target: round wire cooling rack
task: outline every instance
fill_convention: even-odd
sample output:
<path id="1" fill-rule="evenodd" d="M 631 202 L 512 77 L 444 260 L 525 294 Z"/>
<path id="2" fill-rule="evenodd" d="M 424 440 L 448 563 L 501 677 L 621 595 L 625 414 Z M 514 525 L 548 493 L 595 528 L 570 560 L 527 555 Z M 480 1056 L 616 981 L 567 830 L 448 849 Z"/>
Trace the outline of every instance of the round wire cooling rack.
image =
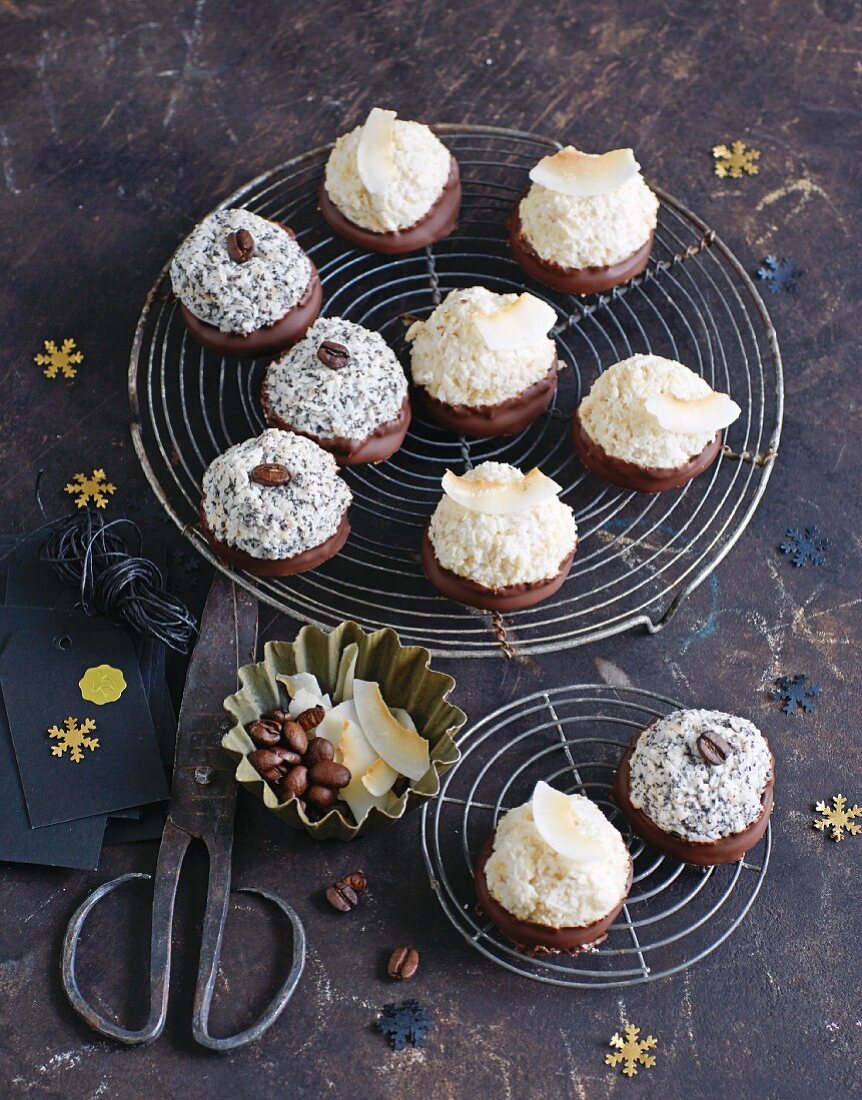
<path id="1" fill-rule="evenodd" d="M 740 862 L 711 868 L 698 868 L 658 854 L 635 835 L 611 798 L 613 775 L 623 750 L 635 732 L 681 705 L 667 698 L 642 690 L 585 684 L 540 691 L 502 707 L 479 722 L 461 744 L 462 758 L 444 777 L 438 798 L 423 809 L 423 850 L 432 885 L 445 912 L 457 931 L 488 959 L 517 974 L 541 982 L 574 988 L 619 987 L 659 980 L 691 966 L 719 947 L 741 923 L 761 888 L 771 853 L 771 830 Z M 518 952 L 489 920 L 477 912 L 472 867 L 502 813 L 528 800 L 539 778 L 569 793 L 583 793 L 597 803 L 625 838 L 634 862 L 634 881 L 627 901 L 603 945 L 575 956 L 553 955 L 533 958 Z"/>
<path id="2" fill-rule="evenodd" d="M 237 572 L 234 579 L 283 613 L 326 627 L 351 618 L 370 630 L 386 624 L 440 656 L 460 657 L 542 653 L 577 646 L 639 625 L 656 633 L 683 600 L 717 565 L 741 535 L 765 490 L 780 437 L 784 393 L 777 341 L 762 300 L 734 255 L 699 218 L 657 188 L 661 203 L 654 251 L 647 271 L 626 287 L 585 301 L 530 282 L 508 252 L 505 223 L 537 159 L 559 146 L 543 137 L 496 128 L 447 125 L 434 128 L 460 162 L 464 199 L 457 233 L 423 252 L 391 258 L 354 249 L 333 235 L 317 211 L 316 194 L 330 146 L 310 151 L 255 179 L 219 205 L 243 207 L 291 225 L 321 273 L 326 314 L 343 316 L 381 332 L 407 364 L 404 315 L 426 316 L 451 289 L 481 283 L 500 293 L 528 288 L 556 308 L 559 357 L 566 364 L 552 408 L 522 434 L 508 439 L 469 440 L 452 437 L 416 415 L 403 448 L 386 463 L 345 471 L 354 496 L 351 537 L 341 553 L 314 572 L 288 578 L 259 578 Z M 501 617 L 463 607 L 438 595 L 422 574 L 419 552 L 422 530 L 441 495 L 440 478 L 447 468 L 459 471 L 491 458 L 527 468 L 538 465 L 564 487 L 564 498 L 576 511 L 580 541 L 572 572 L 557 595 L 536 607 Z M 222 569 L 196 525 L 201 479 L 208 464 L 227 447 L 264 430 L 258 395 L 267 362 L 229 360 L 200 347 L 186 332 L 165 267 L 142 309 L 129 365 L 133 439 L 141 464 L 162 505 L 203 556 Z M 622 491 L 583 471 L 570 442 L 570 420 L 581 396 L 605 367 L 638 351 L 680 359 L 737 400 L 744 413 L 727 432 L 725 451 L 711 469 L 680 490 L 652 496 Z"/>

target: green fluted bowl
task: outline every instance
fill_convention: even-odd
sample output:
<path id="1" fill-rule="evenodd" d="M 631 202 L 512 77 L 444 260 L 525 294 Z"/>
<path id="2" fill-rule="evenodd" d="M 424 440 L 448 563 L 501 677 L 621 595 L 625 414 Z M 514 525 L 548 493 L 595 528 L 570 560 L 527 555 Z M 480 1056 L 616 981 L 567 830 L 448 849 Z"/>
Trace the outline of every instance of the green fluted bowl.
<path id="1" fill-rule="evenodd" d="M 378 831 L 438 794 L 440 776 L 460 758 L 454 739 L 466 722 L 466 714 L 447 700 L 456 683 L 453 678 L 430 668 L 430 651 L 419 646 L 403 646 L 394 630 L 386 628 L 368 634 L 352 621 L 343 623 L 329 633 L 311 625 L 303 627 L 293 643 L 270 642 L 265 645 L 263 661 L 239 668 L 240 690 L 227 698 L 223 704 L 235 723 L 222 740 L 223 747 L 237 760 L 236 780 L 263 801 L 265 806 L 284 821 L 318 839 L 352 840 L 358 836 Z M 430 742 L 430 767 L 421 779 L 412 783 L 403 776 L 396 784 L 397 801 L 389 811 L 373 807 L 359 825 L 348 823 L 337 810 L 331 810 L 318 821 L 310 821 L 297 798 L 282 802 L 246 759 L 256 748 L 243 727 L 277 706 L 287 708 L 288 693 L 277 677 L 306 671 L 315 675 L 323 692 L 331 695 L 336 704 L 336 680 L 343 649 L 354 643 L 358 646 L 356 678 L 377 682 L 388 706 L 407 710 L 421 735 Z"/>

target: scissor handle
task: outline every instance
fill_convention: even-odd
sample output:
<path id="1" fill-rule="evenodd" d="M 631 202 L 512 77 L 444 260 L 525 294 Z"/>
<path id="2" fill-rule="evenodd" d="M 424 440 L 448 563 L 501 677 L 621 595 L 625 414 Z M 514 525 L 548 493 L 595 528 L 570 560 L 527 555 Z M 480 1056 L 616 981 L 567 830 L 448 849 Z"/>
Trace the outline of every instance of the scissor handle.
<path id="1" fill-rule="evenodd" d="M 154 887 L 150 966 L 150 1009 L 146 1024 L 139 1030 L 128 1029 L 99 1013 L 83 996 L 77 983 L 76 956 L 84 924 L 89 914 L 99 901 L 122 884 L 134 879 L 151 879 L 149 874 L 129 873 L 104 883 L 89 895 L 73 914 L 65 933 L 62 960 L 62 982 L 70 1003 L 94 1030 L 129 1045 L 145 1044 L 157 1038 L 164 1028 L 167 1012 L 174 906 L 182 862 L 192 838 L 168 819 L 159 852 Z M 246 1029 L 232 1036 L 217 1038 L 211 1035 L 208 1027 L 230 894 L 230 853 L 210 848 L 209 880 L 192 1021 L 194 1039 L 203 1046 L 216 1051 L 233 1050 L 260 1037 L 280 1015 L 295 991 L 304 968 L 306 949 L 305 931 L 298 915 L 283 899 L 266 891 L 248 888 L 239 892 L 256 894 L 274 903 L 291 921 L 293 936 L 292 965 L 287 977 L 263 1014 Z"/>
<path id="2" fill-rule="evenodd" d="M 104 883 L 89 895 L 74 913 L 68 925 L 64 939 L 62 961 L 62 982 L 71 1004 L 94 1030 L 129 1045 L 145 1044 L 158 1037 L 164 1028 L 167 1010 L 174 906 L 182 862 L 191 839 L 189 835 L 174 826 L 169 820 L 166 824 L 157 862 L 153 902 L 150 962 L 150 1008 L 146 1024 L 139 1030 L 128 1029 L 105 1017 L 90 1005 L 83 996 L 78 985 L 76 971 L 77 950 L 86 918 L 99 901 L 122 884 L 133 879 L 151 879 L 149 874 L 129 873 Z"/>
<path id="3" fill-rule="evenodd" d="M 292 928 L 292 966 L 286 978 L 264 1012 L 248 1027 L 235 1035 L 219 1038 L 212 1036 L 209 1031 L 209 1015 L 217 976 L 229 896 L 226 886 L 229 882 L 229 855 L 227 873 L 211 851 L 208 895 L 203 927 L 198 976 L 195 994 L 192 1025 L 194 1038 L 200 1044 L 214 1051 L 230 1051 L 257 1039 L 274 1023 L 286 1006 L 298 984 L 304 968 L 306 951 L 306 939 L 303 926 L 297 914 L 284 900 L 269 892 L 252 888 L 243 888 L 239 892 L 259 895 L 276 905 L 290 920 Z"/>

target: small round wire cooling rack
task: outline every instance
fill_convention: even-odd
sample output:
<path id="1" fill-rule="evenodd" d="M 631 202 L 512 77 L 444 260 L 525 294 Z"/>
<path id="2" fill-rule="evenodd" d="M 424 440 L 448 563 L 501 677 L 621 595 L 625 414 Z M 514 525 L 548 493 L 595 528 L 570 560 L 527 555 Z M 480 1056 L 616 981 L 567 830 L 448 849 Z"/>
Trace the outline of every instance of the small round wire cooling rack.
<path id="1" fill-rule="evenodd" d="M 677 973 L 707 956 L 729 937 L 750 909 L 763 883 L 770 856 L 771 831 L 742 861 L 703 870 L 658 854 L 635 836 L 612 800 L 612 778 L 623 750 L 634 733 L 681 704 L 646 691 L 589 684 L 543 690 L 504 706 L 480 721 L 461 744 L 462 759 L 443 779 L 439 797 L 423 810 L 423 849 L 431 883 L 448 918 L 463 937 L 491 961 L 522 976 L 542 982 L 574 988 L 615 987 L 645 983 Z M 597 803 L 626 839 L 634 862 L 634 882 L 626 904 L 603 945 L 573 957 L 558 954 L 531 958 L 517 951 L 487 918 L 477 912 L 473 876 L 475 860 L 503 812 L 528 800 L 539 778 L 569 793 L 583 793 Z"/>
<path id="2" fill-rule="evenodd" d="M 292 226 L 321 273 L 326 314 L 340 315 L 381 332 L 408 365 L 403 315 L 426 316 L 449 290 L 478 283 L 502 293 L 528 288 L 557 309 L 559 354 L 566 365 L 552 409 L 516 438 L 491 440 L 459 440 L 416 416 L 404 447 L 386 463 L 346 471 L 354 497 L 351 537 L 341 554 L 312 573 L 277 580 L 236 573 L 237 581 L 291 617 L 328 627 L 350 618 L 371 629 L 386 625 L 444 657 L 533 654 L 577 646 L 639 625 L 655 633 L 733 546 L 749 521 L 768 481 L 780 434 L 783 396 L 779 350 L 765 307 L 739 262 L 703 222 L 663 192 L 655 248 L 647 271 L 627 287 L 586 301 L 530 283 L 508 252 L 505 223 L 537 159 L 559 146 L 539 136 L 488 127 L 440 126 L 435 129 L 460 161 L 464 199 L 457 233 L 423 252 L 390 258 L 357 250 L 333 236 L 317 210 L 316 195 L 329 147 L 308 152 L 253 180 L 220 205 L 241 206 Z M 581 542 L 570 577 L 555 598 L 504 619 L 462 607 L 438 595 L 422 574 L 419 551 L 422 530 L 441 495 L 440 480 L 447 467 L 459 472 L 489 458 L 527 469 L 538 465 L 564 487 L 564 499 L 575 508 Z M 206 559 L 219 566 L 196 525 L 202 473 L 220 451 L 264 429 L 258 396 L 266 362 L 229 360 L 203 349 L 186 333 L 165 267 L 144 305 L 129 365 L 134 444 L 146 474 L 164 508 Z M 744 413 L 726 434 L 726 454 L 684 489 L 653 496 L 619 491 L 583 471 L 570 443 L 570 421 L 576 405 L 602 368 L 638 352 L 652 351 L 680 360 L 736 399 Z"/>

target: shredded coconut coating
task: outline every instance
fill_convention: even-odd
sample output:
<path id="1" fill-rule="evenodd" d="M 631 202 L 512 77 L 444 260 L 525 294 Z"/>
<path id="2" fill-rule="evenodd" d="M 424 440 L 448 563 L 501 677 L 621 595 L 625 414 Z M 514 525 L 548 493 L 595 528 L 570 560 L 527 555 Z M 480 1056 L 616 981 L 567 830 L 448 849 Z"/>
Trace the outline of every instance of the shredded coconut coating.
<path id="1" fill-rule="evenodd" d="M 471 511 L 444 495 L 431 518 L 429 536 L 436 558 L 443 568 L 493 589 L 548 580 L 557 576 L 562 562 L 576 546 L 577 530 L 573 510 L 557 498 L 536 505 L 532 508 L 512 515 L 493 515 Z M 463 475 L 468 480 L 486 479 L 506 484 L 522 481 L 525 475 L 514 466 L 493 462 L 485 462 Z"/>
<path id="2" fill-rule="evenodd" d="M 268 368 L 264 383 L 264 393 L 274 413 L 293 427 L 321 438 L 362 441 L 369 437 L 375 429 L 397 417 L 407 393 L 407 380 L 395 354 L 380 335 L 352 322 L 339 318 L 319 318 L 301 341 Z M 347 366 L 333 371 L 317 358 L 318 347 L 326 339 L 346 346 L 350 356 Z"/>
<path id="3" fill-rule="evenodd" d="M 588 925 L 606 916 L 626 895 L 630 858 L 622 835 L 607 819 L 598 806 L 582 795 L 570 795 L 574 816 L 586 835 L 599 841 L 604 849 L 603 858 L 589 862 L 575 862 L 557 852 L 541 836 L 534 822 L 532 804 L 528 803 L 511 810 L 501 819 L 494 836 L 493 851 L 486 864 L 485 875 L 489 892 L 507 911 L 519 919 L 557 928 L 567 928 Z"/>
<path id="4" fill-rule="evenodd" d="M 639 173 L 608 193 L 582 198 L 561 194 L 534 182 L 518 206 L 523 236 L 540 258 L 568 268 L 602 267 L 615 264 L 631 256 L 644 245 L 657 223 L 658 200 Z"/>
<path id="5" fill-rule="evenodd" d="M 639 354 L 611 366 L 600 375 L 578 408 L 580 420 L 588 435 L 611 456 L 645 468 L 676 469 L 700 453 L 715 438 L 715 432 L 676 433 L 663 428 L 644 405 L 652 395 L 665 394 L 687 399 L 704 397 L 713 391 L 705 380 L 680 363 L 654 355 Z"/>
<path id="6" fill-rule="evenodd" d="M 662 829 L 692 841 L 711 841 L 740 832 L 755 821 L 762 812 L 761 795 L 772 773 L 772 762 L 767 740 L 749 720 L 718 711 L 698 710 L 678 710 L 659 720 L 639 737 L 630 762 L 631 802 Z M 718 732 L 735 750 L 722 765 L 706 765 L 696 746 L 698 735 L 709 730 Z"/>
<path id="7" fill-rule="evenodd" d="M 348 485 L 340 478 L 334 458 L 314 442 L 296 434 L 269 428 L 259 436 L 234 445 L 213 461 L 203 477 L 203 511 L 208 525 L 217 539 L 256 558 L 273 560 L 287 558 L 320 545 L 334 535 L 352 498 Z M 252 480 L 250 474 L 254 467 L 266 463 L 280 463 L 288 469 L 292 478 L 284 486 L 263 486 Z"/>
<path id="8" fill-rule="evenodd" d="M 227 333 L 247 334 L 281 320 L 303 297 L 310 284 L 312 273 L 311 262 L 296 240 L 280 226 L 244 209 L 232 209 L 214 212 L 196 226 L 178 249 L 171 263 L 170 273 L 174 292 L 196 317 Z M 254 240 L 254 255 L 244 263 L 232 261 L 227 250 L 227 236 L 240 229 L 246 229 Z"/>
<path id="9" fill-rule="evenodd" d="M 481 286 L 452 291 L 425 321 L 417 321 L 407 331 L 406 338 L 410 344 L 413 382 L 424 387 L 432 397 L 449 404 L 463 404 L 472 406 L 493 405 L 515 397 L 547 376 L 556 353 L 553 339 L 545 336 L 526 347 L 493 351 L 487 347 L 473 319 L 473 313 L 492 314 L 517 300 L 518 294 L 496 294 Z"/>
<path id="10" fill-rule="evenodd" d="M 451 167 L 451 153 L 426 125 L 420 123 L 395 119 L 393 141 L 394 177 L 385 193 L 373 195 L 366 190 L 359 176 L 357 165 L 357 151 L 362 131 L 362 125 L 338 138 L 328 159 L 325 171 L 325 189 L 330 199 L 346 218 L 361 227 L 374 232 L 389 232 L 410 228 L 426 216 L 441 195 L 448 180 Z"/>

